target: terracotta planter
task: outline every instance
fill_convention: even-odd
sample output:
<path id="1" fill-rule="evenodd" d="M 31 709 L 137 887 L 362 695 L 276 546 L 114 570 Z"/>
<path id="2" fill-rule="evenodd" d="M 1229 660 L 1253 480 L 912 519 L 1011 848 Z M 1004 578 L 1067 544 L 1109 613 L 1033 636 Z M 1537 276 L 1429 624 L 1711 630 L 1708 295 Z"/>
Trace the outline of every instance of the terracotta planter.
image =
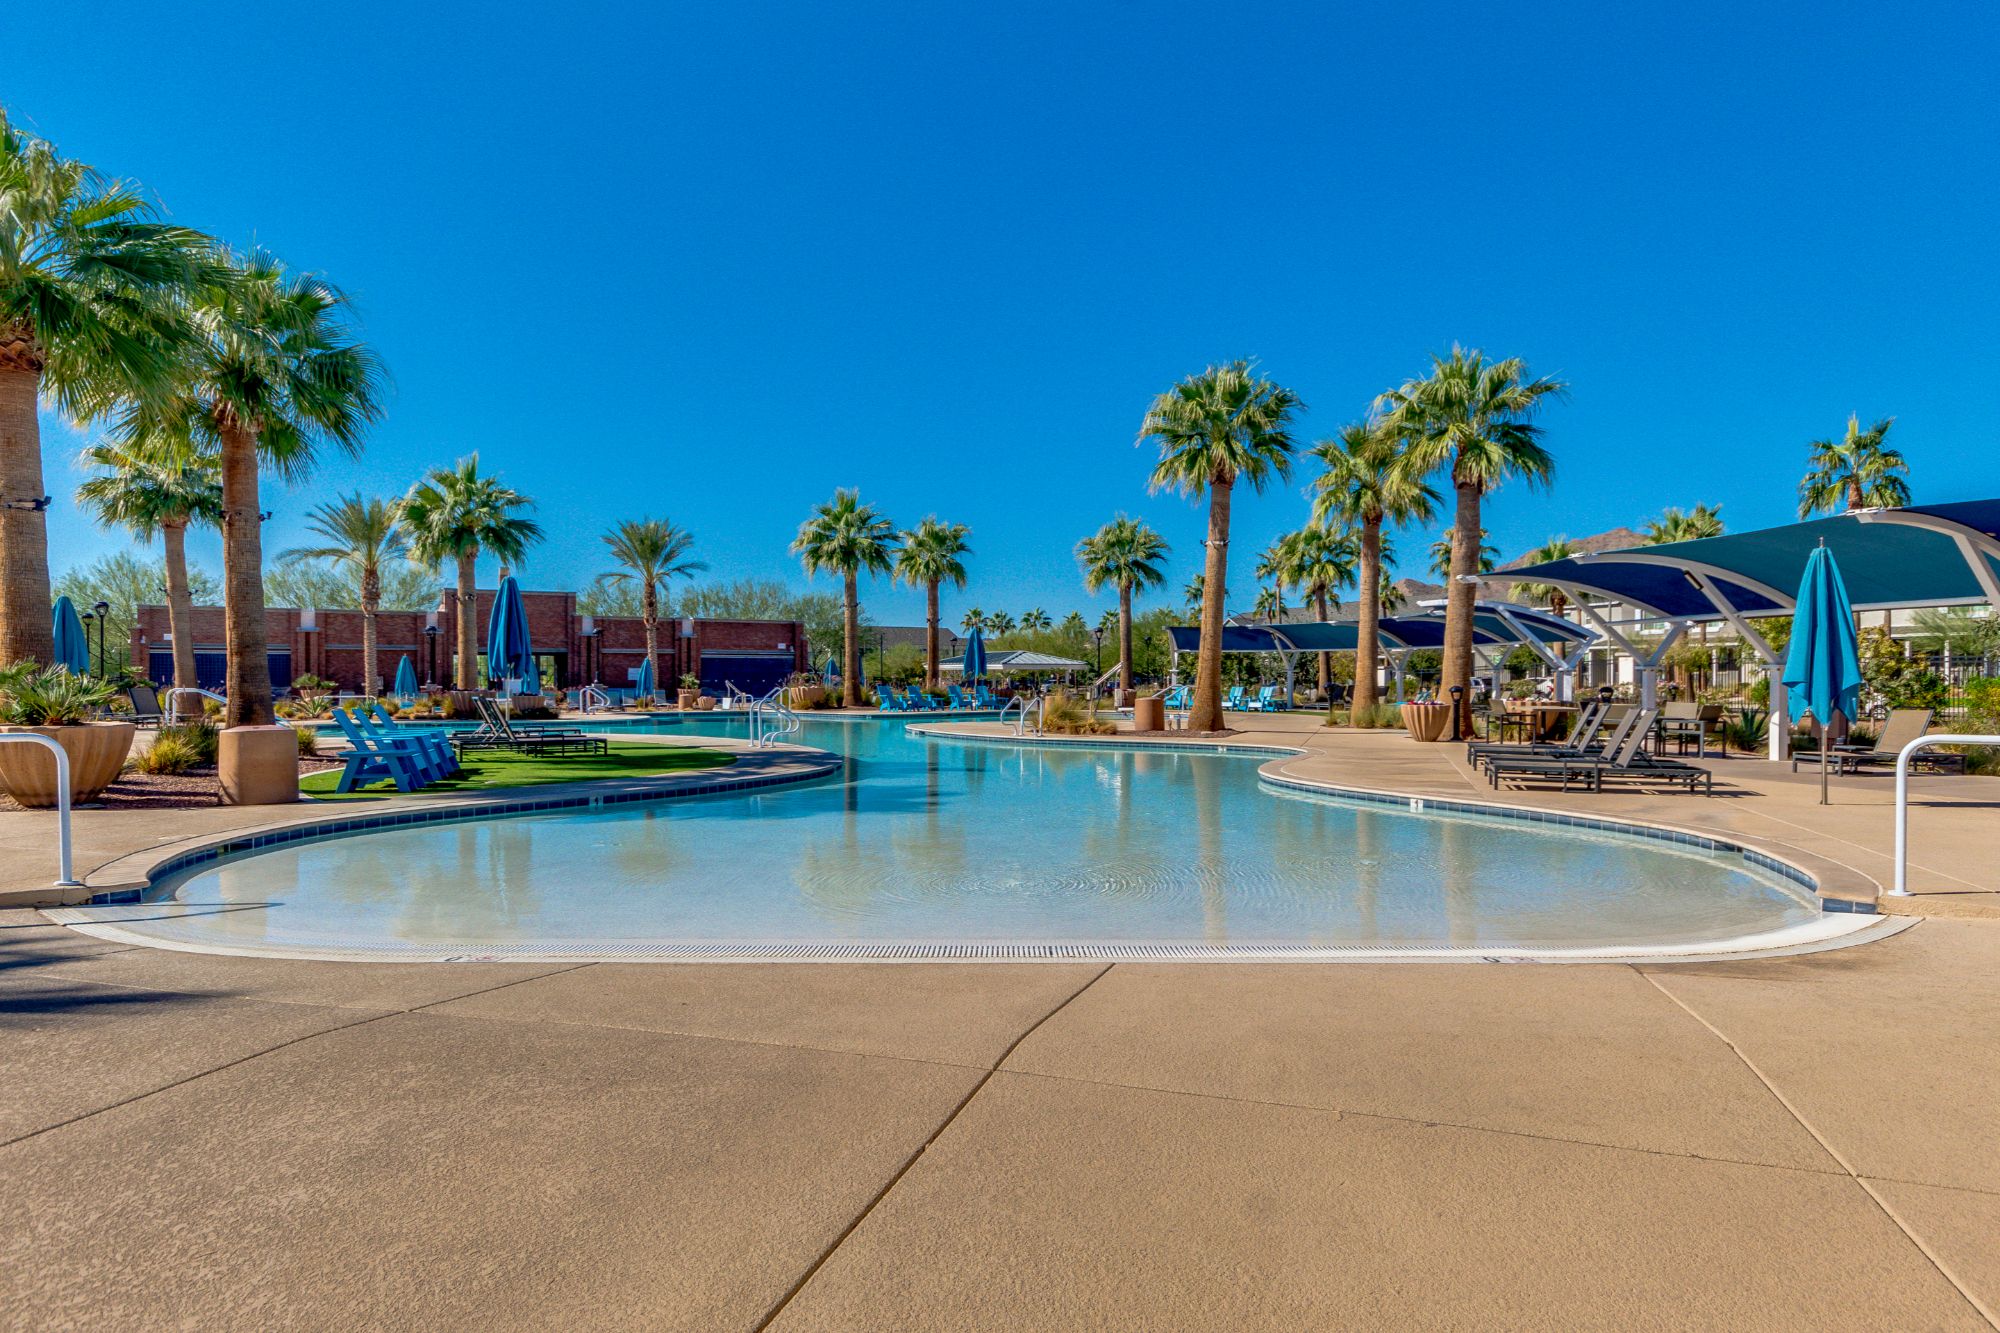
<path id="1" fill-rule="evenodd" d="M 680 689 L 677 693 L 677 707 L 683 710 L 699 709 L 701 697 L 698 690 Z"/>
<path id="2" fill-rule="evenodd" d="M 815 709 L 826 697 L 825 686 L 817 684 L 789 687 L 787 693 L 789 706 L 795 709 Z"/>
<path id="3" fill-rule="evenodd" d="M 92 800 L 117 778 L 130 751 L 136 728 L 132 722 L 110 721 L 67 726 L 0 726 L 0 732 L 25 732 L 51 737 L 62 746 L 69 758 L 71 786 L 70 798 L 73 803 Z M 0 785 L 23 807 L 53 808 L 57 803 L 55 758 L 42 747 L 20 744 L 0 744 Z"/>
<path id="4" fill-rule="evenodd" d="M 694 707 L 699 711 L 713 710 L 718 706 L 718 702 L 715 698 L 707 696 L 699 696 L 696 701 Z"/>
<path id="5" fill-rule="evenodd" d="M 1442 738 L 1449 725 L 1452 705 L 1448 703 L 1413 703 L 1404 703 L 1401 708 L 1402 719 L 1405 727 L 1413 739 L 1422 742 L 1437 742 Z"/>

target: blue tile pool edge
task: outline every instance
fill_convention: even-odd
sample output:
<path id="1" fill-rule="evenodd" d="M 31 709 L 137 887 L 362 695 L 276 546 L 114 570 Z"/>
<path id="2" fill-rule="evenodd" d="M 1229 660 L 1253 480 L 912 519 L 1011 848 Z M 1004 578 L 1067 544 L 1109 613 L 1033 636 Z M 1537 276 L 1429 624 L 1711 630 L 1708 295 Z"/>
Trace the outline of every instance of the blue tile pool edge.
<path id="1" fill-rule="evenodd" d="M 146 901 L 170 881 L 196 867 L 247 857 L 283 846 L 328 840 L 397 827 L 479 821 L 569 810 L 591 810 L 614 806 L 663 802 L 807 783 L 843 772 L 846 762 L 838 755 L 799 761 L 800 769 L 777 774 L 704 780 L 668 789 L 626 786 L 610 792 L 581 791 L 559 796 L 513 798 L 429 809 L 407 809 L 300 822 L 258 833 L 237 833 L 181 849 L 145 870 L 145 885 L 95 893 L 83 901 L 84 906 L 122 905 Z"/>
<path id="2" fill-rule="evenodd" d="M 1816 901 L 1822 912 L 1880 915 L 1873 904 L 1823 896 L 1817 878 L 1806 869 L 1753 846 L 1665 825 L 1567 813 L 1500 803 L 1402 793 L 1275 775 L 1259 770 L 1261 784 L 1374 805 L 1390 806 L 1414 813 L 1433 811 L 1500 818 L 1639 838 L 1739 856 L 1746 862 L 1800 887 Z M 1310 753 L 1298 746 L 1194 741 L 1140 741 L 1106 737 L 1021 737 L 938 730 L 914 725 L 909 732 L 936 740 L 1030 748 L 1047 746 L 1295 758 Z"/>

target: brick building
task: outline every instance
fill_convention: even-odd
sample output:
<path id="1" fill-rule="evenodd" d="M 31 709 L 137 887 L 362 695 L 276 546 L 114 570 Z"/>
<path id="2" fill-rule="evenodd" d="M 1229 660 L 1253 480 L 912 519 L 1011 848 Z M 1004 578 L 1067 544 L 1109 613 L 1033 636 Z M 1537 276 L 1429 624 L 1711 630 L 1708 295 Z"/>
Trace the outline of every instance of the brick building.
<path id="1" fill-rule="evenodd" d="M 697 675 L 708 693 L 720 695 L 728 685 L 759 694 L 808 663 L 804 627 L 797 622 L 662 618 L 658 624 L 659 688 L 671 690 L 682 675 Z M 590 683 L 627 687 L 645 657 L 644 624 L 638 617 L 592 617 L 579 614 L 573 592 L 522 592 L 532 640 L 545 680 L 568 686 Z M 354 609 L 302 609 L 271 607 L 265 611 L 273 687 L 282 692 L 296 676 L 311 674 L 333 680 L 345 691 L 362 692 L 362 614 Z M 445 592 L 436 610 L 377 612 L 378 668 L 389 685 L 402 655 L 408 654 L 422 684 L 450 684 L 456 640 L 455 597 Z M 153 680 L 165 683 L 172 678 L 172 649 L 167 609 L 159 605 L 139 606 L 131 643 L 132 662 Z M 223 609 L 196 606 L 193 618 L 198 684 L 219 690 L 225 674 Z M 476 599 L 479 641 L 483 646 L 494 592 L 481 588 Z"/>

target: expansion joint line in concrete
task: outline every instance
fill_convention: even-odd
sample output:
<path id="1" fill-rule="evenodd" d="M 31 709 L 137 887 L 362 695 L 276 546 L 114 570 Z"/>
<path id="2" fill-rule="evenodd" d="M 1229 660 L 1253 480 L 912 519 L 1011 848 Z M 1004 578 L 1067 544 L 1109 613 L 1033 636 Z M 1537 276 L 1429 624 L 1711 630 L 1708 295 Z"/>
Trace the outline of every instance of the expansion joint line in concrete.
<path id="1" fill-rule="evenodd" d="M 1666 987 L 1652 973 L 1641 970 L 1640 974 L 1667 998 L 1724 1043 L 1740 1061 L 1794 1120 L 1865 1193 L 1891 1222 L 1975 1311 L 1992 1327 L 2000 1330 L 2000 1320 L 1901 1216 L 1894 1208 L 1737 1044 L 1699 1012 Z"/>
<path id="2" fill-rule="evenodd" d="M 757 1333 L 769 1327 L 830 1259 L 988 1084 L 1022 1043 L 1081 996 L 1112 970 L 1115 964 L 1108 964 L 1021 1032 L 981 1075 L 977 1082 L 853 1218 L 770 1308 L 754 1327 Z"/>
<path id="3" fill-rule="evenodd" d="M 93 1117 L 172 1090 L 316 1039 L 350 1031 L 388 1019 L 400 1017 L 453 1001 L 491 993 L 530 981 L 594 965 L 590 963 L 578 963 L 573 966 L 525 978 L 519 978 L 465 994 L 452 996 L 407 1009 L 375 1014 L 345 1024 L 298 1036 L 187 1076 L 0 1142 L 1 1150 Z M 116 989 L 158 989 L 143 987 L 123 987 L 116 983 L 87 982 Z"/>

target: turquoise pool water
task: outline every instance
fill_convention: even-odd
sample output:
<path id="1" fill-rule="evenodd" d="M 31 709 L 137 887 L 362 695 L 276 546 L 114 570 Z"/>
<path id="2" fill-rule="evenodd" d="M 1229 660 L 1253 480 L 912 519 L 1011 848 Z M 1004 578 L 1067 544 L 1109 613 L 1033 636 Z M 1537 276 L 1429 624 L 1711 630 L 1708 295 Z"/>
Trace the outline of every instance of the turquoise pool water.
<path id="1" fill-rule="evenodd" d="M 803 787 L 619 808 L 396 829 L 285 847 L 205 867 L 170 888 L 176 908 L 142 913 L 134 928 L 194 946 L 336 951 L 371 948 L 459 955 L 632 949 L 663 942 L 1044 942 L 1352 945 L 1555 948 L 1704 942 L 1785 930 L 1821 916 L 1800 889 L 1730 853 L 1490 817 L 1429 814 L 1296 793 L 1260 783 L 1257 757 L 1105 748 L 1022 748 L 911 737 L 899 721 L 808 721 L 798 742 L 848 756 L 844 776 Z M 743 720 L 711 715 L 663 731 L 729 735 Z"/>

